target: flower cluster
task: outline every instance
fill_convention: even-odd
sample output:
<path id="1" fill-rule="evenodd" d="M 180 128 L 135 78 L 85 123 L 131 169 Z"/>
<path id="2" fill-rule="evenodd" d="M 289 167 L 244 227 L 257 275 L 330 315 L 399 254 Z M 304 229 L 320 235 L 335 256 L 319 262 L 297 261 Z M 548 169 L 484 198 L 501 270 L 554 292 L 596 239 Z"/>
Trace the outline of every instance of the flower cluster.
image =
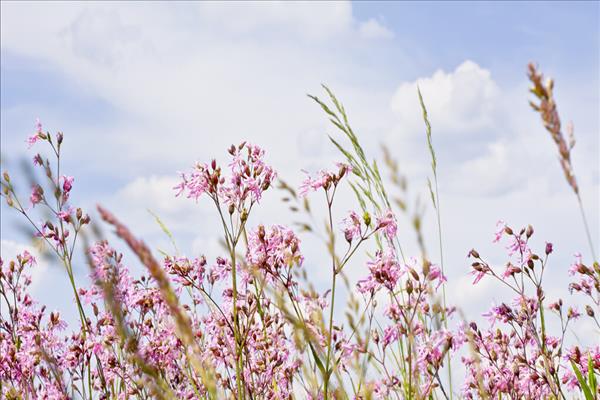
<path id="1" fill-rule="evenodd" d="M 263 225 L 259 225 L 256 229 L 250 232 L 248 240 L 248 251 L 246 255 L 246 261 L 249 266 L 259 269 L 272 278 L 277 278 L 283 275 L 282 270 L 289 270 L 292 266 L 301 264 L 303 260 L 299 247 L 301 241 L 292 230 L 284 226 L 279 225 L 275 225 L 267 230 Z M 285 281 L 286 285 L 291 283 L 291 275 L 287 272 Z"/>
<path id="2" fill-rule="evenodd" d="M 37 305 L 28 292 L 28 287 L 31 283 L 30 269 L 35 267 L 36 261 L 26 250 L 14 260 L 6 263 L 0 258 L 0 293 L 6 302 L 3 306 L 0 328 L 0 382 L 3 382 L 1 394 L 3 398 L 17 398 L 21 396 L 28 398 L 68 399 L 65 384 L 56 375 L 62 370 L 58 367 L 68 361 L 69 347 L 73 342 L 62 334 L 65 324 L 57 312 L 46 313 L 45 307 Z"/>
<path id="3" fill-rule="evenodd" d="M 346 241 L 350 243 L 357 239 L 364 240 L 377 231 L 382 231 L 388 241 L 392 241 L 396 237 L 397 229 L 397 224 L 395 214 L 390 210 L 388 210 L 376 219 L 375 226 L 371 227 L 371 215 L 367 212 L 365 212 L 362 218 L 354 211 L 350 211 L 347 217 L 342 222 L 343 226 L 342 228 Z M 369 232 L 369 228 L 371 228 L 372 232 Z"/>
<path id="4" fill-rule="evenodd" d="M 366 295 L 373 302 L 377 292 L 383 289 L 390 301 L 384 312 L 388 323 L 375 329 L 371 333 L 376 346 L 371 355 L 382 369 L 390 371 L 386 376 L 370 383 L 378 398 L 390 398 L 399 395 L 407 395 L 405 385 L 409 386 L 413 396 L 419 398 L 428 398 L 441 383 L 439 372 L 444 366 L 445 359 L 449 352 L 455 353 L 467 339 L 461 331 L 451 331 L 447 329 L 439 329 L 439 323 L 452 315 L 454 309 L 444 309 L 434 297 L 435 290 L 446 280 L 438 267 L 424 260 L 421 264 L 414 258 L 406 264 L 399 264 L 393 252 L 378 252 L 374 260 L 369 263 L 370 275 L 358 282 L 358 291 Z M 406 349 L 403 360 L 399 363 L 394 354 L 394 344 Z"/>
<path id="5" fill-rule="evenodd" d="M 334 172 L 335 171 L 320 170 L 314 178 L 307 174 L 307 176 L 300 186 L 299 193 L 301 197 L 305 197 L 311 192 L 321 189 L 328 191 L 332 188 L 336 187 L 343 177 L 348 175 L 352 171 L 352 167 L 350 165 L 342 163 L 337 163 L 338 170 Z"/>
<path id="6" fill-rule="evenodd" d="M 276 178 L 276 172 L 263 161 L 265 151 L 257 146 L 244 142 L 237 146 L 232 145 L 229 150 L 232 160 L 229 165 L 231 175 L 227 178 L 222 175 L 221 168 L 214 159 L 210 165 L 203 163 L 196 163 L 194 169 L 188 173 L 181 173 L 182 181 L 175 187 L 178 196 L 186 192 L 188 197 L 196 200 L 204 194 L 206 194 L 215 200 L 220 200 L 229 206 L 231 211 L 236 210 L 240 212 L 247 208 L 247 203 L 253 204 L 259 202 L 264 191 L 268 189 Z"/>
<path id="7" fill-rule="evenodd" d="M 502 272 L 498 272 L 473 249 L 468 256 L 474 259 L 472 266 L 476 284 L 485 276 L 492 277 L 511 289 L 516 295 L 512 302 L 493 307 L 484 315 L 490 323 L 489 329 L 483 331 L 473 321 L 465 330 L 475 356 L 463 357 L 463 362 L 467 368 L 467 375 L 462 391 L 466 398 L 479 398 L 484 394 L 496 398 L 507 396 L 513 398 L 543 398 L 564 396 L 563 390 L 579 389 L 579 384 L 568 362 L 569 358 L 562 359 L 564 336 L 567 329 L 580 315 L 576 308 L 563 306 L 562 300 L 546 305 L 542 282 L 543 276 L 554 245 L 547 243 L 542 254 L 534 252 L 528 244 L 534 232 L 531 226 L 516 231 L 501 221 L 494 242 L 507 238 L 506 248 L 509 259 Z M 561 330 L 557 337 L 548 332 L 546 310 L 553 311 L 559 318 Z M 579 268 L 575 266 L 570 271 L 575 272 Z"/>

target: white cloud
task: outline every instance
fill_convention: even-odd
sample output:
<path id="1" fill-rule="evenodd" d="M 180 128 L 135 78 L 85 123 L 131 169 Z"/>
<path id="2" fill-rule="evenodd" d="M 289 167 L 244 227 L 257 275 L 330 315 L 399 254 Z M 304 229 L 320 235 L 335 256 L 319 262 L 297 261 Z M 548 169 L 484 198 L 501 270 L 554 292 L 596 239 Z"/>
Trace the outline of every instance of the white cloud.
<path id="1" fill-rule="evenodd" d="M 394 33 L 389 29 L 383 25 L 377 20 L 373 18 L 371 18 L 366 21 L 360 23 L 359 32 L 362 37 L 369 38 L 384 38 L 386 39 L 394 37 Z"/>
<path id="2" fill-rule="evenodd" d="M 437 71 L 430 77 L 420 78 L 415 81 L 403 83 L 398 87 L 391 101 L 391 106 L 398 118 L 398 123 L 407 133 L 423 132 L 423 124 L 422 115 L 418 101 L 417 86 L 421 90 L 431 121 L 438 134 L 448 134 L 463 135 L 471 133 L 480 133 L 484 129 L 488 129 L 494 126 L 499 89 L 492 78 L 490 71 L 481 67 L 473 61 L 467 60 L 458 66 L 453 72 Z"/>

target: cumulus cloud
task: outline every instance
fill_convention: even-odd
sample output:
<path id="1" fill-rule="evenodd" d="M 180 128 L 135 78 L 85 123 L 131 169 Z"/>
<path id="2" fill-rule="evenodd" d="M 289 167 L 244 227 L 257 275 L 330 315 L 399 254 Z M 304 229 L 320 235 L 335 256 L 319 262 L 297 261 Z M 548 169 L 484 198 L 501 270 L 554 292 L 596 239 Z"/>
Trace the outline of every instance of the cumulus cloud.
<path id="1" fill-rule="evenodd" d="M 422 132 L 423 124 L 420 107 L 417 98 L 417 87 L 421 90 L 432 122 L 435 126 L 438 134 L 466 135 L 480 132 L 483 129 L 494 127 L 499 88 L 492 78 L 489 70 L 483 68 L 473 61 L 467 60 L 462 63 L 452 72 L 438 70 L 430 77 L 420 78 L 412 82 L 402 83 L 397 89 L 391 101 L 391 107 L 397 116 L 399 125 L 409 133 Z"/>

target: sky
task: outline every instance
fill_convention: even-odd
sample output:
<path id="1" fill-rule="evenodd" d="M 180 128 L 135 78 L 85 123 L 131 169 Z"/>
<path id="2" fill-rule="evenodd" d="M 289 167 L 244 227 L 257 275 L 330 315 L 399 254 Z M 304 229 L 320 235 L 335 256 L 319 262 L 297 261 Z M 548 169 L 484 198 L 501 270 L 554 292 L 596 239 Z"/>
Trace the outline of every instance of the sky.
<path id="1" fill-rule="evenodd" d="M 302 170 L 315 171 L 342 159 L 326 135 L 341 138 L 306 93 L 323 96 L 322 82 L 332 88 L 343 103 L 370 159 L 381 156 L 380 144 L 386 144 L 408 177 L 413 200 L 418 194 L 427 205 L 425 227 L 427 245 L 434 256 L 437 243 L 433 209 L 427 202 L 428 151 L 417 96 L 418 84 L 428 107 L 438 161 L 445 258 L 450 300 L 475 318 L 503 295 L 491 281 L 473 287 L 466 253 L 474 247 L 500 267 L 505 262 L 503 247 L 491 243 L 499 218 L 518 228 L 532 223 L 536 230 L 534 242 L 542 252 L 545 241 L 553 241 L 555 250 L 548 276 L 548 296 L 569 298 L 567 270 L 576 252 L 591 260 L 576 199 L 563 178 L 554 144 L 528 105 L 527 63 L 532 61 L 556 81 L 555 93 L 562 120 L 573 121 L 577 143 L 573 151 L 573 161 L 596 250 L 600 249 L 599 82 L 599 3 L 595 2 L 381 2 L 141 3 L 51 3 L 1 2 L 1 166 L 17 176 L 22 160 L 30 160 L 34 150 L 28 151 L 25 139 L 33 132 L 36 117 L 41 119 L 45 130 L 65 132 L 64 169 L 76 178 L 72 199 L 92 214 L 96 203 L 102 203 L 117 214 L 155 249 L 168 247 L 168 241 L 147 210 L 155 212 L 173 232 L 182 251 L 191 256 L 202 254 L 215 258 L 219 253 L 216 217 L 209 204 L 173 197 L 179 171 L 215 157 L 225 163 L 227 146 L 247 140 L 262 146 L 279 176 L 296 187 L 304 177 Z M 41 301 L 69 316 L 69 305 L 62 295 L 68 288 L 64 273 L 52 260 L 42 260 L 34 277 L 34 292 Z M 1 256 L 6 259 L 32 244 L 17 226 L 13 211 L 1 204 Z M 250 222 L 256 224 L 293 223 L 278 191 L 271 190 Z M 311 237 L 304 238 L 305 267 L 323 288 L 329 280 L 324 249 Z M 335 212 L 339 222 L 348 210 L 359 208 L 349 191 L 345 191 Z M 407 221 L 401 219 L 401 237 L 408 253 L 419 254 Z M 356 279 L 367 274 L 363 254 L 348 271 Z M 88 283 L 85 265 L 76 270 L 79 284 Z M 30 189 L 21 181 L 20 192 L 27 197 Z"/>

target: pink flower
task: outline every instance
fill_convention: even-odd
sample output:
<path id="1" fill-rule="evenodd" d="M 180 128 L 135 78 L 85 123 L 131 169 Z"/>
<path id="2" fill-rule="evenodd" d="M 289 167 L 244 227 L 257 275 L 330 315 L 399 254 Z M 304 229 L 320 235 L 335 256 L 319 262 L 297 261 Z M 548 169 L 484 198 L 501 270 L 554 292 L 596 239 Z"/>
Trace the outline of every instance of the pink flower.
<path id="1" fill-rule="evenodd" d="M 71 191 L 73 182 L 74 181 L 74 177 L 70 176 L 67 176 L 63 175 L 62 178 L 63 182 L 62 186 L 65 193 L 69 193 Z"/>
<path id="2" fill-rule="evenodd" d="M 382 251 L 377 251 L 376 255 L 374 260 L 367 262 L 370 272 L 369 276 L 358 281 L 357 288 L 360 293 L 376 292 L 382 287 L 393 290 L 398 280 L 402 274 L 401 268 L 397 262 L 395 254 L 390 249 L 385 253 Z"/>
<path id="3" fill-rule="evenodd" d="M 568 271 L 569 275 L 573 276 L 579 272 L 580 267 L 583 263 L 582 262 L 582 255 L 579 253 L 574 254 L 575 259 L 574 263 L 569 267 Z"/>
<path id="4" fill-rule="evenodd" d="M 385 214 L 378 218 L 377 221 L 376 229 L 383 229 L 386 237 L 391 241 L 394 239 L 397 232 L 397 225 L 395 216 L 391 210 L 388 210 Z"/>
<path id="5" fill-rule="evenodd" d="M 222 183 L 222 179 L 220 177 L 220 168 L 217 169 L 215 163 L 213 161 L 214 169 L 213 167 L 212 172 L 207 164 L 196 163 L 195 166 L 189 174 L 181 173 L 180 174 L 182 182 L 173 188 L 177 190 L 176 196 L 179 196 L 187 190 L 188 192 L 187 198 L 192 198 L 197 201 L 199 197 L 205 193 L 213 194 L 216 193 L 218 184 Z"/>
<path id="6" fill-rule="evenodd" d="M 327 191 L 332 187 L 336 187 L 342 178 L 352 171 L 352 167 L 350 165 L 342 163 L 336 163 L 338 170 L 337 172 L 333 172 L 322 170 L 318 172 L 315 178 L 311 177 L 308 173 L 306 178 L 302 183 L 299 189 L 299 195 L 302 197 L 306 197 L 310 192 L 319 190 L 321 188 Z"/>
<path id="7" fill-rule="evenodd" d="M 42 125 L 39 119 L 40 118 L 37 118 L 35 128 L 36 126 L 36 132 L 29 137 L 28 137 L 27 141 L 28 145 L 28 148 L 31 148 L 37 141 L 43 137 Z"/>
<path id="8" fill-rule="evenodd" d="M 299 250 L 300 240 L 291 229 L 281 225 L 275 225 L 270 228 L 266 228 L 260 224 L 256 229 L 250 232 L 248 239 L 248 251 L 246 255 L 246 260 L 249 265 L 260 269 L 269 274 L 271 278 L 276 278 L 280 277 L 281 269 L 285 269 L 290 268 L 295 265 L 301 265 L 303 258 Z"/>
<path id="9" fill-rule="evenodd" d="M 37 166 L 42 166 L 43 164 L 43 160 L 40 154 L 38 152 L 33 158 L 33 164 Z"/>
<path id="10" fill-rule="evenodd" d="M 177 190 L 176 197 L 187 191 L 187 197 L 197 200 L 205 193 L 216 200 L 220 200 L 234 209 L 240 212 L 247 208 L 246 202 L 257 203 L 261 200 L 262 193 L 268 189 L 276 178 L 276 172 L 263 161 L 265 151 L 257 146 L 244 142 L 238 146 L 231 146 L 229 150 L 232 160 L 229 165 L 231 174 L 228 179 L 222 176 L 221 169 L 214 159 L 210 165 L 198 162 L 190 173 L 181 173 L 181 182 L 172 189 Z"/>
<path id="11" fill-rule="evenodd" d="M 506 266 L 505 270 L 502 275 L 505 278 L 507 278 L 514 275 L 522 272 L 521 268 L 518 267 L 509 262 Z"/>
<path id="12" fill-rule="evenodd" d="M 473 282 L 474 285 L 478 283 L 490 270 L 490 268 L 486 265 L 482 264 L 478 262 L 474 262 L 472 266 L 473 270 L 469 273 L 475 276 L 475 278 Z"/>
<path id="13" fill-rule="evenodd" d="M 361 236 L 361 220 L 357 213 L 352 210 L 347 217 L 343 221 L 343 230 L 345 238 L 348 242 L 352 242 L 353 239 Z"/>
<path id="14" fill-rule="evenodd" d="M 34 206 L 42 201 L 44 192 L 40 185 L 35 185 L 32 189 L 32 191 L 30 197 L 30 201 L 32 205 L 33 206 Z"/>
<path id="15" fill-rule="evenodd" d="M 506 223 L 504 221 L 500 220 L 499 220 L 496 225 L 497 225 L 497 230 L 495 234 L 495 237 L 493 241 L 494 243 L 499 242 L 505 232 L 506 227 Z"/>
<path id="16" fill-rule="evenodd" d="M 57 215 L 59 219 L 65 222 L 69 222 L 71 214 L 73 213 L 73 207 L 70 207 L 66 210 L 60 211 Z"/>
<path id="17" fill-rule="evenodd" d="M 443 283 L 447 281 L 447 279 L 445 275 L 443 275 L 440 267 L 436 265 L 432 265 L 429 267 L 429 271 L 426 277 L 428 281 L 432 282 L 437 281 L 436 289 L 440 287 Z"/>

